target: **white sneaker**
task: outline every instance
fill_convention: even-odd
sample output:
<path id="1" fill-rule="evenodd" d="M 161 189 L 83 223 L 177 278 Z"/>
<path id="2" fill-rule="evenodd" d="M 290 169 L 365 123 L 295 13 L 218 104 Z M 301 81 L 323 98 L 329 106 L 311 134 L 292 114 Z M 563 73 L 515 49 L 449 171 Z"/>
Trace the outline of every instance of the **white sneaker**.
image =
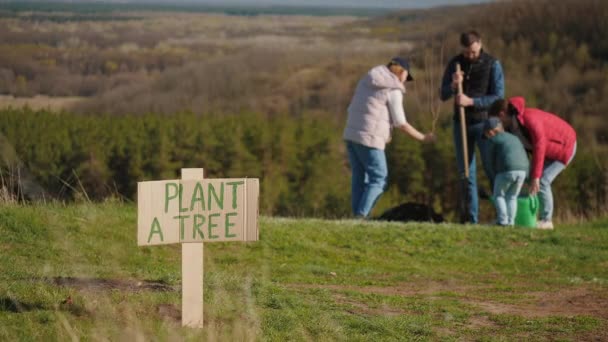
<path id="1" fill-rule="evenodd" d="M 540 220 L 537 224 L 537 228 L 539 229 L 548 230 L 553 230 L 554 228 L 552 221 L 544 220 Z"/>

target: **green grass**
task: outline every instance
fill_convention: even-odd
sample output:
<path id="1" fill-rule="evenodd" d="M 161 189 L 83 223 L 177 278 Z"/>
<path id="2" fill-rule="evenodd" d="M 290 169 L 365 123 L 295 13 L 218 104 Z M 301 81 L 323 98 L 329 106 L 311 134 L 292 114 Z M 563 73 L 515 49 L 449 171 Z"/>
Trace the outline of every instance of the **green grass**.
<path id="1" fill-rule="evenodd" d="M 142 339 L 167 340 L 346 340 L 350 341 L 389 340 L 469 340 L 492 341 L 531 340 L 583 340 L 608 339 L 608 220 L 559 227 L 554 231 L 476 226 L 383 223 L 375 222 L 261 218 L 260 241 L 255 243 L 211 243 L 205 245 L 205 328 L 201 330 L 182 328 L 179 320 L 180 304 L 181 254 L 179 245 L 144 247 L 136 246 L 136 208 L 132 205 L 108 203 L 97 205 L 79 205 L 5 206 L 0 209 L 0 340 Z M 138 282 L 158 285 L 163 291 L 136 286 Z M 59 286 L 55 279 L 69 283 Z"/>

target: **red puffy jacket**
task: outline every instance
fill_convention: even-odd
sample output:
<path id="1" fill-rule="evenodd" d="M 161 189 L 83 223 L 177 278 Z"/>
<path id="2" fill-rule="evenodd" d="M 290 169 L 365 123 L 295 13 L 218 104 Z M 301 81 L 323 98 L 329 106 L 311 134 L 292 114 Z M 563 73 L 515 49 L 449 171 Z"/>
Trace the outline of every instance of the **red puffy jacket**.
<path id="1" fill-rule="evenodd" d="M 533 148 L 530 175 L 531 179 L 541 178 L 545 160 L 557 160 L 567 165 L 573 153 L 576 140 L 576 133 L 572 127 L 565 121 L 554 114 L 533 108 L 525 108 L 525 101 L 523 97 L 513 97 L 508 100 L 517 110 L 517 119 L 521 126 L 525 127 L 529 134 Z"/>

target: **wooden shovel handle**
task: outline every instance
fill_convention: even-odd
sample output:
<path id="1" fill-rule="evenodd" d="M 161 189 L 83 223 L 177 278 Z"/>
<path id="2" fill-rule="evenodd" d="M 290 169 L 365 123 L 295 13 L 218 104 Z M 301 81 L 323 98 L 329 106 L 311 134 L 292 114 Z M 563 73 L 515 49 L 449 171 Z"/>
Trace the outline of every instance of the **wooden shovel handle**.
<path id="1" fill-rule="evenodd" d="M 464 172 L 464 178 L 469 178 L 468 150 L 467 131 L 465 113 L 465 108 L 459 104 L 459 113 L 461 130 L 463 158 Z M 458 84 L 458 95 L 463 95 L 463 86 L 461 80 Z M 456 72 L 460 74 L 461 72 L 461 68 L 459 63 L 456 63 Z"/>

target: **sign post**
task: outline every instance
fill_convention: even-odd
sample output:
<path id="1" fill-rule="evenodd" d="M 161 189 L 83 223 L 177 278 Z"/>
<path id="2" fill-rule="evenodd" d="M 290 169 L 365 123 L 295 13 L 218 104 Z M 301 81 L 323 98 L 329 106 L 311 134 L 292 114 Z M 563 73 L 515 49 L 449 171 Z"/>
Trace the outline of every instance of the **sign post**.
<path id="1" fill-rule="evenodd" d="M 204 244 L 201 242 L 185 243 L 181 244 L 182 250 L 182 325 L 194 328 L 203 328 L 203 270 Z M 181 169 L 181 180 L 195 180 L 204 178 L 204 173 L 202 168 L 200 169 Z"/>
<path id="2" fill-rule="evenodd" d="M 238 241 L 255 241 L 259 240 L 258 220 L 259 180 L 246 178 L 240 179 L 203 179 L 203 169 L 182 169 L 182 176 L 180 180 L 138 182 L 138 246 L 146 246 L 182 243 L 182 326 L 197 328 L 203 328 L 203 242 Z"/>

